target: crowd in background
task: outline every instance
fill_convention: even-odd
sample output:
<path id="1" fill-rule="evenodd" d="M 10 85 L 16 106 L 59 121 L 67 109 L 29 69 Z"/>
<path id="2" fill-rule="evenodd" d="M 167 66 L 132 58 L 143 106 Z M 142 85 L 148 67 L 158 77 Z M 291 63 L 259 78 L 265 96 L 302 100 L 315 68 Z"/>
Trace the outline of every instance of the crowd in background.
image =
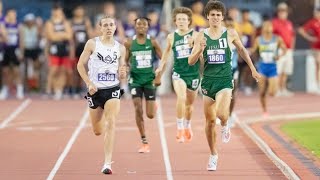
<path id="1" fill-rule="evenodd" d="M 8 99 L 11 96 L 20 99 L 25 98 L 25 94 L 39 93 L 45 98 L 50 98 L 58 100 L 68 97 L 78 99 L 86 89 L 83 84 L 76 70 L 76 65 L 87 40 L 91 38 L 99 35 L 98 26 L 98 20 L 106 14 L 116 17 L 116 9 L 115 4 L 108 2 L 103 4 L 103 12 L 94 18 L 89 18 L 86 14 L 86 7 L 79 5 L 73 9 L 73 14 L 71 18 L 66 18 L 62 6 L 55 4 L 51 10 L 51 17 L 45 21 L 31 13 L 24 15 L 23 22 L 18 22 L 17 13 L 16 9 L 12 8 L 7 8 L 3 11 L 3 5 L 0 1 L 0 56 L 1 84 L 0 100 Z M 295 31 L 292 24 L 288 18 L 288 6 L 284 3 L 280 3 L 277 7 L 275 12 L 276 16 L 272 17 L 263 16 L 263 20 L 272 20 L 274 28 L 274 33 L 279 35 L 284 41 L 289 50 L 287 56 L 280 62 L 278 62 L 279 84 L 280 89 L 277 96 L 291 96 L 294 94 L 287 89 L 287 79 L 293 72 L 293 62 L 292 51 L 295 46 Z M 134 20 L 140 16 L 147 16 L 150 20 L 149 34 L 163 41 L 171 29 L 160 23 L 160 12 L 156 10 L 151 10 L 144 14 L 134 9 L 127 9 L 125 21 L 117 19 L 117 24 L 116 37 L 119 42 L 123 43 L 135 34 L 134 25 Z M 250 49 L 256 36 L 259 35 L 259 31 L 260 27 L 253 24 L 250 18 L 250 9 L 239 9 L 236 7 L 229 7 L 227 17 L 232 20 L 233 26 L 238 32 L 246 48 Z M 316 38 L 320 37 L 320 19 L 318 10 L 315 14 L 315 18 L 299 29 L 299 33 L 308 40 L 313 42 L 312 49 L 320 49 L 319 42 Z M 251 76 L 249 68 L 240 57 L 237 62 L 240 76 L 240 88 L 248 96 L 252 94 L 252 89 L 256 86 Z M 203 15 L 203 3 L 200 1 L 194 1 L 191 6 L 193 13 L 192 26 L 195 30 L 200 31 L 208 26 L 206 18 Z M 319 68 L 320 60 L 317 60 L 317 67 Z M 316 54 L 316 59 L 319 59 L 320 55 Z M 316 74 L 318 82 L 320 74 Z M 314 36 L 308 35 L 310 31 Z"/>

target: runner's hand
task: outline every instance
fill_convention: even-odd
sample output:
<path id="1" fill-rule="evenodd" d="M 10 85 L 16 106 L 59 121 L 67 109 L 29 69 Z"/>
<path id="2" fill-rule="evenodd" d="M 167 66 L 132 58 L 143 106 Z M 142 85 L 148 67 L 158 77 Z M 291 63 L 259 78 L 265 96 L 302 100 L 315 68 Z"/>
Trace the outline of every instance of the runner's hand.
<path id="1" fill-rule="evenodd" d="M 252 77 L 257 81 L 255 82 L 259 82 L 259 81 L 261 77 L 261 76 L 256 70 L 252 72 Z"/>
<path id="2" fill-rule="evenodd" d="M 124 65 L 120 67 L 119 72 L 120 79 L 125 79 L 127 74 L 127 67 Z"/>
<path id="3" fill-rule="evenodd" d="M 206 40 L 207 40 L 204 36 L 203 38 L 200 42 L 201 51 L 203 52 L 206 47 Z"/>
<path id="4" fill-rule="evenodd" d="M 91 81 L 87 86 L 89 94 L 91 95 L 95 94 L 98 90 L 96 86 L 95 86 Z"/>

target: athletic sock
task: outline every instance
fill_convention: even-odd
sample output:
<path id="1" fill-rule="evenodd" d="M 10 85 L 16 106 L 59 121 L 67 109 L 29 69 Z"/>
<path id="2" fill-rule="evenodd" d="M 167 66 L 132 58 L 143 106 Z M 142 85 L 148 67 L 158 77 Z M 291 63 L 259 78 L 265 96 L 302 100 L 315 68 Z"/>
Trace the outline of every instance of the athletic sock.
<path id="1" fill-rule="evenodd" d="M 189 120 L 184 120 L 184 128 L 186 129 L 190 129 L 191 127 L 191 121 Z"/>
<path id="2" fill-rule="evenodd" d="M 177 117 L 177 129 L 180 130 L 184 129 L 184 125 L 183 118 L 179 119 Z"/>
<path id="3" fill-rule="evenodd" d="M 148 144 L 147 138 L 145 136 L 141 136 L 141 140 L 143 144 Z"/>

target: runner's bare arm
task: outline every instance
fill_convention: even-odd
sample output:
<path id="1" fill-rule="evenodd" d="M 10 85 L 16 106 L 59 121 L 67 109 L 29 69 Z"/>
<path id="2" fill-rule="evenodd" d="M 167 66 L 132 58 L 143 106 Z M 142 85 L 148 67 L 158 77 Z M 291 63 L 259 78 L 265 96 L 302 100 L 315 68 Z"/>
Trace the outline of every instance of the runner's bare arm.
<path id="1" fill-rule="evenodd" d="M 129 68 L 130 64 L 130 48 L 132 43 L 132 39 L 127 39 L 124 44 L 125 48 L 126 48 L 125 59 L 125 63 Z"/>
<path id="2" fill-rule="evenodd" d="M 202 33 L 201 31 L 197 36 L 196 40 L 195 40 L 193 49 L 192 50 L 191 54 L 188 58 L 188 64 L 190 65 L 194 65 L 199 59 L 201 57 L 204 50 L 206 46 L 206 41 L 204 35 L 203 31 Z"/>
<path id="3" fill-rule="evenodd" d="M 120 52 L 119 67 L 119 78 L 121 79 L 125 79 L 127 74 L 126 71 L 127 73 L 126 58 L 126 47 L 124 45 L 120 45 Z"/>
<path id="4" fill-rule="evenodd" d="M 90 83 L 92 83 L 89 78 L 87 72 L 86 64 L 87 64 L 90 57 L 95 47 L 95 43 L 93 39 L 89 39 L 91 40 L 88 40 L 85 46 L 83 51 L 80 56 L 77 66 L 77 71 L 78 69 L 79 74 L 88 87 Z"/>
<path id="5" fill-rule="evenodd" d="M 152 38 L 151 41 L 156 53 L 157 56 L 160 60 L 162 57 L 162 51 L 159 44 L 156 39 Z"/>
<path id="6" fill-rule="evenodd" d="M 173 39 L 173 35 L 171 32 L 167 37 L 167 44 L 165 49 L 162 55 L 162 56 L 159 67 L 157 68 L 156 73 L 156 74 L 158 73 L 163 74 L 161 73 L 165 70 L 166 64 L 171 54 L 172 44 Z"/>
<path id="7" fill-rule="evenodd" d="M 259 45 L 259 42 L 258 37 L 254 40 L 252 48 L 250 48 L 249 53 L 250 55 L 254 54 L 257 50 Z"/>

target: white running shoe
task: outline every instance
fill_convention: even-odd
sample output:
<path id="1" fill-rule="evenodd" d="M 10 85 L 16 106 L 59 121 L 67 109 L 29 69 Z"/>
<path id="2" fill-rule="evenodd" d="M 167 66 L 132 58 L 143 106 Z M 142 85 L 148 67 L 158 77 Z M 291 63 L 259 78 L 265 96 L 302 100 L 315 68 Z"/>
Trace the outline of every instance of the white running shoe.
<path id="1" fill-rule="evenodd" d="M 103 166 L 103 168 L 101 170 L 102 173 L 105 174 L 112 174 L 111 163 L 105 163 Z"/>
<path id="2" fill-rule="evenodd" d="M 216 171 L 217 167 L 218 155 L 210 155 L 207 168 L 208 171 Z"/>
<path id="3" fill-rule="evenodd" d="M 221 129 L 221 134 L 222 142 L 224 143 L 228 143 L 230 141 L 231 135 L 230 127 L 227 125 L 226 126 L 222 126 Z"/>

